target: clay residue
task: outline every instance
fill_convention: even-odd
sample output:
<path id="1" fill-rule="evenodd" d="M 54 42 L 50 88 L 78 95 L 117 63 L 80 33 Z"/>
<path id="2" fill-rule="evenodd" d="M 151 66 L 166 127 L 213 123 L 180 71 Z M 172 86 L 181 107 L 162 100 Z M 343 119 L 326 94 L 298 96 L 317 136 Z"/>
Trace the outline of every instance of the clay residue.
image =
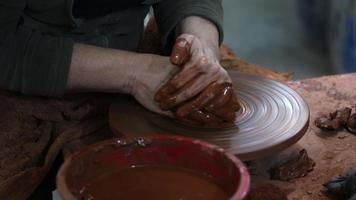
<path id="1" fill-rule="evenodd" d="M 332 77 L 325 77 L 325 81 L 324 78 L 316 79 L 310 79 L 294 82 L 290 85 L 294 88 L 299 89 L 299 88 L 312 93 L 323 92 L 325 96 L 337 101 L 346 101 L 350 103 L 351 105 L 355 105 L 356 103 L 356 94 L 355 96 L 352 92 L 346 91 L 345 90 L 345 84 L 347 87 L 347 84 L 334 82 L 332 82 L 336 80 Z M 317 94 L 320 95 L 321 93 Z"/>
<path id="2" fill-rule="evenodd" d="M 234 124 L 236 117 L 236 113 L 239 111 L 240 107 L 235 91 L 231 83 L 222 83 L 214 82 L 209 85 L 200 93 L 196 96 L 181 103 L 177 103 L 176 100 L 178 97 L 174 89 L 175 87 L 173 83 L 169 82 L 167 84 L 161 87 L 155 96 L 155 100 L 163 111 L 171 111 L 176 119 L 189 124 L 198 125 L 202 127 L 209 126 L 212 124 L 217 125 L 229 123 Z M 176 79 L 173 75 L 172 81 Z"/>
<path id="3" fill-rule="evenodd" d="M 304 149 L 300 151 L 298 156 L 291 159 L 285 163 L 280 165 L 276 167 L 271 170 L 271 178 L 274 179 L 278 180 L 287 181 L 297 178 L 303 177 L 307 175 L 310 171 L 312 171 L 315 165 L 315 162 L 308 156 L 307 151 Z"/>
<path id="4" fill-rule="evenodd" d="M 288 200 L 286 192 L 280 188 L 270 183 L 266 183 L 262 184 L 259 184 L 251 187 L 250 191 L 248 195 L 247 200 Z"/>
<path id="5" fill-rule="evenodd" d="M 334 86 L 332 87 L 326 91 L 326 95 L 331 98 L 335 100 L 337 100 L 348 101 L 350 104 L 355 105 L 356 103 L 356 95 L 353 95 L 346 93 L 341 92 Z"/>
<path id="6" fill-rule="evenodd" d="M 350 99 L 352 97 L 349 94 L 340 92 L 336 87 L 334 87 L 330 88 L 327 92 L 327 96 L 328 96 L 336 100 L 344 100 L 346 101 Z"/>
<path id="7" fill-rule="evenodd" d="M 326 86 L 325 86 L 319 81 L 311 79 L 307 79 L 309 80 L 304 80 L 299 82 L 299 86 L 309 92 L 312 92 L 325 90 L 327 89 Z"/>
<path id="8" fill-rule="evenodd" d="M 4 91 L 0 91 L 0 178 L 0 199 L 27 199 L 36 187 L 42 180 L 51 167 L 56 157 L 61 151 L 64 144 L 71 139 L 91 133 L 104 125 L 101 121 L 107 113 L 111 97 L 104 95 L 87 95 L 83 94 L 67 96 L 59 99 L 28 96 L 8 92 Z M 101 105 L 102 100 L 106 102 Z"/>

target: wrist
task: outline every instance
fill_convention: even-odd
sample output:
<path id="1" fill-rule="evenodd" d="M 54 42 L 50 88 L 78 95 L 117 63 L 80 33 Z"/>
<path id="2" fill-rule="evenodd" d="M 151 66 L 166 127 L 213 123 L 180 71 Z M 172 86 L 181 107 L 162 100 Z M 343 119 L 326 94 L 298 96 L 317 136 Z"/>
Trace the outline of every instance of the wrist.
<path id="1" fill-rule="evenodd" d="M 129 58 L 130 59 L 130 63 L 128 66 L 128 71 L 130 68 L 130 72 L 128 75 L 128 79 L 127 84 L 130 89 L 129 94 L 134 95 L 135 91 L 135 88 L 137 88 L 139 84 L 142 80 L 146 70 L 148 69 L 149 63 L 151 63 L 152 58 L 151 57 L 149 54 L 137 54 L 133 57 Z"/>
<path id="2" fill-rule="evenodd" d="M 185 18 L 181 21 L 177 27 L 177 29 L 176 33 L 181 34 L 191 34 L 196 36 L 200 39 L 214 43 L 218 46 L 219 46 L 219 33 L 217 27 L 211 22 L 201 17 L 195 16 L 190 16 Z"/>
<path id="3" fill-rule="evenodd" d="M 144 87 L 150 82 L 155 81 L 157 80 L 151 80 L 165 74 L 165 70 L 166 72 L 169 67 L 166 65 L 170 62 L 168 57 L 152 54 L 138 54 L 135 58 L 131 66 L 129 67 L 134 69 L 132 74 L 130 76 L 130 87 L 132 87 L 132 93 L 130 94 L 134 95 L 136 88 L 140 87 Z"/>
<path id="4" fill-rule="evenodd" d="M 210 49 L 211 49 L 216 56 L 219 57 L 219 33 L 215 25 L 211 22 L 203 18 L 195 16 L 190 16 L 182 20 L 179 24 L 176 29 L 176 36 L 178 36 L 182 34 L 188 34 L 192 35 L 197 38 L 203 43 Z M 203 30 L 205 31 L 200 31 Z"/>

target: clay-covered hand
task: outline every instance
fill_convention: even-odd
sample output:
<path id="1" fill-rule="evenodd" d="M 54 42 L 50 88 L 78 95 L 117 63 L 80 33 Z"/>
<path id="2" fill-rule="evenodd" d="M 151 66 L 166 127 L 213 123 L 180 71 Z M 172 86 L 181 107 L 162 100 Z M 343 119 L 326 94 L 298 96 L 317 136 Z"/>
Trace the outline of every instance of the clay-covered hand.
<path id="1" fill-rule="evenodd" d="M 170 62 L 169 57 L 165 57 L 151 54 L 145 54 L 146 58 L 141 61 L 143 61 L 139 71 L 137 71 L 132 81 L 130 88 L 132 88 L 130 94 L 134 96 L 138 102 L 148 109 L 154 112 L 165 115 L 169 116 L 173 116 L 172 112 L 167 110 L 162 110 L 154 99 L 155 95 L 161 86 L 171 77 L 177 72 L 179 68 Z"/>
<path id="2" fill-rule="evenodd" d="M 208 42 L 203 41 L 193 35 L 187 34 L 183 34 L 177 38 L 177 39 L 171 55 L 171 62 L 176 65 L 183 66 L 179 73 L 175 74 L 158 92 L 155 97 L 155 99 L 160 105 L 161 109 L 165 110 L 169 110 L 186 101 L 189 100 L 201 92 L 211 84 L 215 82 L 218 84 L 227 83 L 231 83 L 230 77 L 220 64 L 217 53 L 214 47 L 211 47 Z"/>
<path id="3" fill-rule="evenodd" d="M 235 112 L 239 109 L 239 105 L 236 99 L 235 93 L 229 76 L 219 63 L 219 34 L 215 25 L 209 21 L 200 17 L 193 16 L 185 18 L 177 27 L 176 32 L 178 36 L 171 55 L 171 62 L 176 65 L 181 66 L 181 70 L 170 79 L 156 94 L 155 99 L 163 110 L 173 110 L 178 118 L 203 124 L 226 122 L 234 122 L 235 118 Z"/>
<path id="4" fill-rule="evenodd" d="M 232 123 L 234 122 L 236 117 L 236 112 L 241 108 L 237 100 L 236 95 L 232 86 L 230 83 L 225 83 L 219 84 L 215 82 L 211 84 L 196 98 L 183 105 L 176 110 L 176 116 L 180 119 L 182 119 L 186 121 L 190 121 L 202 124 L 218 124 L 223 122 Z"/>

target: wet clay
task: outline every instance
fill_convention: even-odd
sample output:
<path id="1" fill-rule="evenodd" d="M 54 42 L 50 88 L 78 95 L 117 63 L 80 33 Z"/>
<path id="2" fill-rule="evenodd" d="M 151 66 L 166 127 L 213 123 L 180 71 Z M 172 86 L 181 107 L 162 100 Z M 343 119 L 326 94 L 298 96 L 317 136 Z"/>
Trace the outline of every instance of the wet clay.
<path id="1" fill-rule="evenodd" d="M 297 178 L 306 176 L 309 172 L 313 170 L 315 163 L 308 155 L 306 150 L 304 149 L 300 151 L 298 156 L 294 158 L 291 159 L 285 163 L 271 170 L 271 178 L 274 179 L 285 181 L 291 180 Z"/>
<path id="2" fill-rule="evenodd" d="M 100 177 L 93 181 L 85 184 L 80 191 L 79 199 L 104 200 L 115 200 L 119 199 L 136 200 L 182 200 L 227 200 L 229 197 L 227 193 L 216 184 L 208 177 L 203 175 L 199 175 L 193 172 L 179 168 L 160 166 L 138 166 L 126 169 Z"/>
<path id="3" fill-rule="evenodd" d="M 211 83 L 198 94 L 184 102 L 177 102 L 178 97 L 184 89 L 189 88 L 195 84 L 196 77 L 190 77 L 194 74 L 199 70 L 197 65 L 187 69 L 183 68 L 169 79 L 158 91 L 155 95 L 155 100 L 163 111 L 170 111 L 175 114 L 176 118 L 186 123 L 198 124 L 202 126 L 209 124 L 234 123 L 236 118 L 236 113 L 240 107 L 237 100 L 232 84 L 227 82 L 222 83 L 214 82 Z M 173 48 L 170 58 L 172 63 L 178 66 L 182 66 L 189 61 L 191 44 L 184 38 L 178 38 Z M 183 85 L 182 84 L 182 77 L 189 77 L 192 79 Z"/>
<path id="4" fill-rule="evenodd" d="M 236 118 L 236 112 L 240 110 L 240 105 L 238 101 L 234 90 L 231 83 L 221 83 L 221 84 L 214 82 L 204 89 L 200 94 L 193 98 L 181 104 L 177 105 L 175 101 L 176 97 L 168 92 L 171 92 L 170 86 L 165 86 L 158 92 L 160 107 L 163 110 L 170 111 L 175 114 L 176 118 L 181 121 L 187 123 L 196 124 L 200 124 L 201 126 L 214 124 L 215 125 L 226 123 L 234 123 Z"/>

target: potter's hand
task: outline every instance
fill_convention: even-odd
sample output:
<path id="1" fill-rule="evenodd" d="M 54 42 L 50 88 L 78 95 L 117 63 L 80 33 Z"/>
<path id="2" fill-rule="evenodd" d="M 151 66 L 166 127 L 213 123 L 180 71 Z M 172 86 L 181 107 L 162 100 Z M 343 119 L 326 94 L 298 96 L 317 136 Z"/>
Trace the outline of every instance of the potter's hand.
<path id="1" fill-rule="evenodd" d="M 171 79 L 172 75 L 177 73 L 180 68 L 175 65 L 171 64 L 170 60 L 168 57 L 146 54 L 144 61 L 141 66 L 141 70 L 137 71 L 130 88 L 132 88 L 130 93 L 145 107 L 157 113 L 190 121 L 202 124 L 225 122 L 233 122 L 235 118 L 235 113 L 239 108 L 233 88 L 231 84 L 227 82 L 221 83 L 215 81 L 204 88 L 204 90 L 195 97 L 190 99 L 190 101 L 186 101 L 173 109 L 169 111 L 161 109 L 159 105 L 154 99 L 154 96 L 164 83 Z"/>
<path id="2" fill-rule="evenodd" d="M 139 54 L 132 52 L 106 48 L 97 47 L 83 44 L 75 44 L 74 46 L 71 65 L 67 83 L 67 90 L 71 92 L 80 91 L 87 91 L 120 93 L 131 94 L 144 106 L 150 110 L 161 114 L 172 115 L 171 112 L 162 111 L 154 100 L 154 96 L 163 83 L 167 81 L 171 76 L 177 72 L 178 67 L 170 63 L 169 58 L 151 54 Z"/>
<path id="3" fill-rule="evenodd" d="M 188 42 L 185 38 L 179 37 L 170 58 L 171 62 L 177 65 L 185 64 L 182 70 L 171 78 L 168 83 L 163 86 L 155 96 L 155 100 L 160 103 L 160 108 L 164 110 L 169 110 L 173 108 L 177 111 L 175 113 L 178 118 L 203 124 L 227 122 L 234 122 L 235 118 L 235 113 L 239 108 L 234 90 L 230 82 L 230 79 L 225 71 L 220 65 L 213 53 L 206 48 L 201 52 L 199 54 L 199 49 L 196 51 L 192 51 L 192 42 Z M 196 64 L 193 66 L 189 63 L 197 63 L 193 61 L 203 57 L 205 59 L 208 54 L 211 58 L 212 62 L 205 65 Z M 193 90 L 194 93 L 189 96 L 189 90 Z M 198 56 L 194 56 L 195 52 L 197 52 Z M 196 43 L 201 44 L 199 40 Z"/>
<path id="4" fill-rule="evenodd" d="M 200 123 L 206 123 L 233 122 L 235 118 L 235 111 L 239 108 L 234 91 L 232 87 L 230 78 L 225 70 L 221 66 L 219 62 L 219 34 L 214 24 L 200 17 L 187 17 L 180 25 L 177 29 L 180 35 L 177 39 L 171 55 L 171 62 L 182 67 L 179 73 L 173 76 L 159 91 L 156 95 L 155 99 L 163 110 L 169 110 L 173 108 L 178 118 L 184 119 Z"/>
<path id="5" fill-rule="evenodd" d="M 231 84 L 226 83 L 219 84 L 215 82 L 211 84 L 196 98 L 178 108 L 175 115 L 179 118 L 184 119 L 203 124 L 214 124 L 224 122 L 234 123 L 236 115 L 235 113 L 239 110 L 240 106 L 237 100 L 235 92 Z"/>
<path id="6" fill-rule="evenodd" d="M 162 85 L 171 77 L 178 71 L 178 67 L 170 63 L 169 57 L 157 56 L 159 55 L 146 54 L 144 59 L 142 60 L 142 64 L 139 71 L 137 71 L 134 77 L 130 88 L 132 88 L 130 93 L 135 97 L 138 102 L 148 109 L 154 112 L 165 115 L 172 116 L 172 112 L 166 110 L 162 110 L 159 106 L 154 100 L 154 96 Z"/>
<path id="7" fill-rule="evenodd" d="M 231 82 L 230 78 L 227 73 L 222 67 L 219 62 L 218 56 L 214 47 L 213 47 L 207 42 L 189 34 L 183 34 L 177 38 L 171 57 L 171 62 L 176 65 L 181 65 L 183 66 L 180 72 L 174 75 L 158 92 L 155 97 L 155 99 L 160 105 L 161 109 L 165 110 L 169 110 L 186 101 L 191 99 L 201 92 L 211 84 L 215 82 L 219 84 Z M 208 93 L 214 97 L 218 94 L 216 93 Z"/>
<path id="8" fill-rule="evenodd" d="M 159 91 L 155 97 L 155 100 L 159 102 L 161 109 L 168 110 L 173 108 L 185 101 L 189 100 L 204 90 L 209 85 L 214 82 L 222 83 L 231 81 L 225 70 L 219 65 L 219 34 L 215 25 L 209 21 L 200 17 L 192 16 L 184 19 L 176 28 L 176 35 L 178 36 L 171 55 L 171 62 L 182 67 L 181 71 L 170 79 Z"/>

